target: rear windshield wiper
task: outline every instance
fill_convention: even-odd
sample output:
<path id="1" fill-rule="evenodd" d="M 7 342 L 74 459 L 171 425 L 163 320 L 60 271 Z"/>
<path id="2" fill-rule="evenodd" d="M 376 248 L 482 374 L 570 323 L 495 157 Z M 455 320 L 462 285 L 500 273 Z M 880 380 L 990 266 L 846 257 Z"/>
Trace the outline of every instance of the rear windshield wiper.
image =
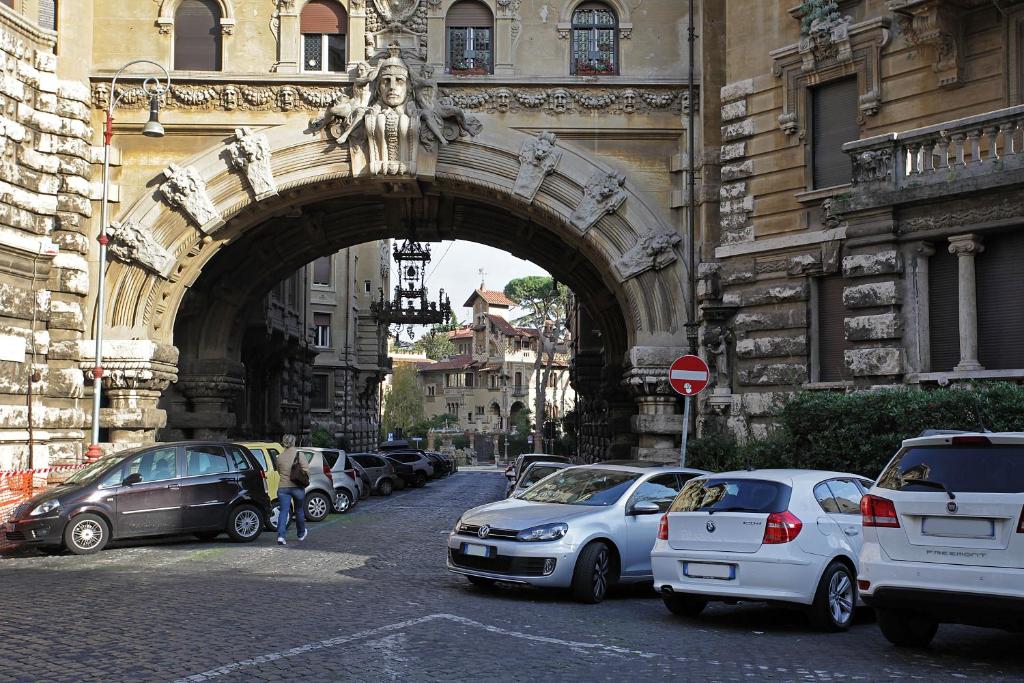
<path id="1" fill-rule="evenodd" d="M 943 482 L 935 480 L 927 480 L 902 477 L 900 480 L 901 485 L 901 489 L 905 487 L 909 484 L 916 484 L 928 487 L 937 488 L 943 490 L 951 500 L 955 500 L 956 497 L 953 491 Z"/>
<path id="2" fill-rule="evenodd" d="M 743 506 L 734 506 L 733 507 L 709 508 L 708 511 L 709 515 L 718 512 L 734 512 L 738 511 L 747 512 L 751 512 L 750 508 Z"/>

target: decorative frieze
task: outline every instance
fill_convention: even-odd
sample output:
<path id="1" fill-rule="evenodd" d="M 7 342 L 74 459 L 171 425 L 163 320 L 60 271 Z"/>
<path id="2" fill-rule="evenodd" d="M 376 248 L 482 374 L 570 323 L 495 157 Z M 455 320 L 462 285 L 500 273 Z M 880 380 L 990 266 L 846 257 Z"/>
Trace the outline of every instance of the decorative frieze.
<path id="1" fill-rule="evenodd" d="M 277 194 L 277 188 L 270 162 L 270 146 L 267 136 L 261 133 L 256 133 L 246 127 L 235 129 L 236 142 L 228 147 L 229 158 L 232 165 L 243 171 L 254 194 L 257 201 Z"/>
<path id="2" fill-rule="evenodd" d="M 625 175 L 617 172 L 599 172 L 594 174 L 583 188 L 583 197 L 580 203 L 571 215 L 570 223 L 584 234 L 603 216 L 613 213 L 619 208 L 626 199 L 627 195 L 623 188 L 625 181 Z"/>
<path id="3" fill-rule="evenodd" d="M 556 136 L 553 132 L 543 131 L 535 137 L 527 138 L 522 145 L 519 158 L 521 164 L 513 190 L 514 195 L 526 198 L 531 204 L 545 177 L 554 171 L 562 155 L 562 150 L 556 147 Z"/>
<path id="4" fill-rule="evenodd" d="M 178 208 L 191 217 L 201 230 L 209 234 L 222 225 L 224 221 L 208 195 L 205 182 L 194 168 L 181 166 L 173 163 L 163 171 L 167 179 L 159 188 L 162 195 L 170 206 Z"/>
<path id="5" fill-rule="evenodd" d="M 654 231 L 641 236 L 639 242 L 617 260 L 615 264 L 620 276 L 624 280 L 640 274 L 650 269 L 660 269 L 675 261 L 677 256 L 673 248 L 682 241 L 682 236 L 677 232 L 659 225 Z"/>
<path id="6" fill-rule="evenodd" d="M 113 220 L 106 233 L 109 239 L 108 252 L 117 259 L 130 264 L 138 265 L 159 275 L 166 278 L 173 265 L 173 258 L 170 253 L 159 244 L 148 232 L 132 220 L 121 223 Z"/>

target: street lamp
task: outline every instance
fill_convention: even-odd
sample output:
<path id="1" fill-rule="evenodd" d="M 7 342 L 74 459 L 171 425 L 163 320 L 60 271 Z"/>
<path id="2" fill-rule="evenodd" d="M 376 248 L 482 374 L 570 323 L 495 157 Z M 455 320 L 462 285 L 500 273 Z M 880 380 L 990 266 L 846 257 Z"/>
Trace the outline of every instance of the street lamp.
<path id="1" fill-rule="evenodd" d="M 150 60 L 141 59 L 129 62 L 119 69 L 112 79 L 103 137 L 104 152 L 100 225 L 98 237 L 99 250 L 98 280 L 96 310 L 95 365 L 93 372 L 94 391 L 93 396 L 92 442 L 86 453 L 86 459 L 90 461 L 100 458 L 99 435 L 100 413 L 103 369 L 102 364 L 102 342 L 103 336 L 105 274 L 109 224 L 108 215 L 110 154 L 110 145 L 113 134 L 113 111 L 124 95 L 116 92 L 117 80 L 125 70 L 137 64 L 147 64 L 160 70 L 164 80 L 163 84 L 159 75 L 146 77 L 142 84 L 143 91 L 150 97 L 150 116 L 142 131 L 143 136 L 159 138 L 165 134 L 159 119 L 160 97 L 170 89 L 170 74 L 164 66 Z"/>
<path id="2" fill-rule="evenodd" d="M 508 415 L 509 391 L 508 381 L 509 375 L 503 372 L 499 378 L 501 382 L 501 389 L 503 401 L 502 412 L 502 425 L 504 433 L 504 459 L 507 464 L 508 458 L 508 445 L 510 416 Z"/>

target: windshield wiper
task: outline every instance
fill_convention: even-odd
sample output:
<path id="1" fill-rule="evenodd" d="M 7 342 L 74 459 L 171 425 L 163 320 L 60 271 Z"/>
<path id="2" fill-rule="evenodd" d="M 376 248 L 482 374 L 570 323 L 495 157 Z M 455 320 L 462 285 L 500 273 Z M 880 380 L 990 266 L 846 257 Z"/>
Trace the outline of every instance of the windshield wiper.
<path id="1" fill-rule="evenodd" d="M 943 482 L 935 480 L 927 480 L 902 477 L 900 478 L 901 490 L 909 484 L 917 484 L 929 487 L 937 488 L 943 490 L 952 501 L 956 499 L 954 492 Z"/>

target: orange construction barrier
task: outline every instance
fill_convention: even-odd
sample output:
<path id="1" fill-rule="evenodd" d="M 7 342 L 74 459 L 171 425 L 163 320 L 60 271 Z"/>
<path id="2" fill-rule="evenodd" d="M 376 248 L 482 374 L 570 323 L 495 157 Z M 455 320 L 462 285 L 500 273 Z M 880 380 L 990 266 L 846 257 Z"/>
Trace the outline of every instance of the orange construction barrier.
<path id="1" fill-rule="evenodd" d="M 79 469 L 85 465 L 67 465 L 36 469 L 10 470 L 0 470 L 0 525 L 6 522 L 17 506 L 42 491 L 52 484 L 49 480 L 50 475 L 59 472 L 68 472 Z M 7 541 L 5 534 L 0 533 L 0 552 L 16 545 Z"/>

